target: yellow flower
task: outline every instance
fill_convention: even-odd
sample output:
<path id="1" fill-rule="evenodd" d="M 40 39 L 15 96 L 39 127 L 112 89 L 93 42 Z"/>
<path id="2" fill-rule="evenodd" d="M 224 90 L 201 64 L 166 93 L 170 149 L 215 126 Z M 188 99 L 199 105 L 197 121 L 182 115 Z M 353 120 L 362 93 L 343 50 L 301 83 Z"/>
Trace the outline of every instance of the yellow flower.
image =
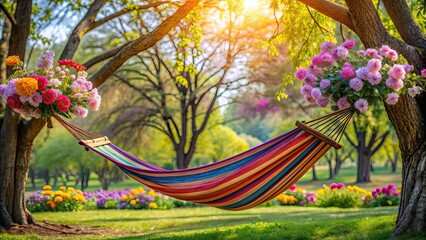
<path id="1" fill-rule="evenodd" d="M 19 64 L 20 63 L 20 59 L 19 56 L 14 55 L 12 56 L 8 56 L 5 61 L 6 65 L 9 66 L 15 66 Z"/>
<path id="2" fill-rule="evenodd" d="M 83 195 L 83 192 L 81 190 L 77 190 L 77 194 L 82 195 Z"/>
<path id="3" fill-rule="evenodd" d="M 43 190 L 52 190 L 52 187 L 49 185 L 44 185 L 43 188 Z"/>
<path id="4" fill-rule="evenodd" d="M 140 188 L 139 186 L 138 191 L 143 194 L 145 193 L 145 189 L 141 187 Z"/>
<path id="5" fill-rule="evenodd" d="M 84 196 L 80 195 L 81 196 L 78 196 L 80 202 L 86 202 L 86 198 Z"/>
<path id="6" fill-rule="evenodd" d="M 62 196 L 63 192 L 61 191 L 57 191 L 56 190 L 55 195 Z"/>
<path id="7" fill-rule="evenodd" d="M 131 189 L 131 193 L 135 196 L 137 196 L 139 193 L 140 192 L 136 189 Z"/>
<path id="8" fill-rule="evenodd" d="M 59 190 L 64 191 L 66 190 L 66 187 L 65 186 L 61 186 L 60 185 Z"/>
<path id="9" fill-rule="evenodd" d="M 55 204 L 57 202 L 62 202 L 63 200 L 62 196 L 56 196 L 54 199 Z"/>
<path id="10" fill-rule="evenodd" d="M 63 198 L 67 199 L 71 198 L 71 194 L 69 193 L 63 193 L 62 196 Z"/>
<path id="11" fill-rule="evenodd" d="M 133 199 L 135 197 L 131 194 L 129 194 L 127 195 L 129 200 Z"/>
<path id="12" fill-rule="evenodd" d="M 155 202 L 151 202 L 149 205 L 150 210 L 151 209 L 155 209 L 159 207 L 158 206 Z"/>
<path id="13" fill-rule="evenodd" d="M 136 204 L 136 200 L 131 200 L 130 203 L 131 206 L 134 206 Z"/>
<path id="14" fill-rule="evenodd" d="M 73 200 L 78 201 L 79 199 L 80 198 L 76 195 L 75 194 L 72 198 Z"/>
<path id="15" fill-rule="evenodd" d="M 125 202 L 128 198 L 128 196 L 127 195 L 123 195 L 121 199 L 122 202 Z"/>
<path id="16" fill-rule="evenodd" d="M 46 190 L 41 193 L 44 195 L 49 195 L 49 196 L 53 194 L 54 193 L 50 190 Z"/>
<path id="17" fill-rule="evenodd" d="M 325 187 L 322 189 L 326 192 L 327 191 L 329 191 L 329 187 L 325 186 L 327 187 Z"/>
<path id="18" fill-rule="evenodd" d="M 303 189 L 298 187 L 296 188 L 296 192 L 300 193 L 303 192 Z"/>
<path id="19" fill-rule="evenodd" d="M 320 195 L 324 194 L 325 193 L 323 189 L 319 189 L 318 191 L 317 189 L 317 194 Z"/>
<path id="20" fill-rule="evenodd" d="M 66 189 L 70 192 L 74 193 L 75 191 L 75 189 L 73 187 L 69 187 Z"/>
<path id="21" fill-rule="evenodd" d="M 29 96 L 33 94 L 38 88 L 38 82 L 36 79 L 32 78 L 21 78 L 15 82 L 15 85 L 17 93 L 21 96 Z"/>
<path id="22" fill-rule="evenodd" d="M 150 196 L 157 197 L 158 195 L 155 191 L 151 189 L 148 194 Z"/>

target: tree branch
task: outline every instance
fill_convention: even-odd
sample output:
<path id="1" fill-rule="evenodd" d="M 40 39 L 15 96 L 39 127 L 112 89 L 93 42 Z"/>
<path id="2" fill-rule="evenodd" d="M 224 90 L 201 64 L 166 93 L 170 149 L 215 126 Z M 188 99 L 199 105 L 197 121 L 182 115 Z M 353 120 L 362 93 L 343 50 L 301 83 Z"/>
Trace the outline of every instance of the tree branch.
<path id="1" fill-rule="evenodd" d="M 9 12 L 6 8 L 1 2 L 0 4 L 0 8 L 5 14 L 12 24 L 15 26 L 17 25 L 16 20 L 14 18 Z"/>
<path id="2" fill-rule="evenodd" d="M 121 46 L 114 49 L 108 51 L 89 60 L 85 63 L 83 65 L 87 68 L 89 68 L 98 63 L 105 60 L 110 58 L 114 56 L 121 50 L 129 44 L 130 43 L 125 43 L 125 44 Z"/>
<path id="3" fill-rule="evenodd" d="M 191 1 L 186 1 L 184 5 L 177 10 L 174 14 L 163 22 L 154 30 L 150 33 L 146 35 L 140 37 L 128 45 L 124 48 L 112 59 L 101 69 L 95 74 L 90 79 L 95 87 L 99 86 L 107 80 L 120 66 L 132 56 L 138 53 L 151 47 L 161 39 L 187 15 L 201 0 L 193 0 Z"/>
<path id="4" fill-rule="evenodd" d="M 414 19 L 408 6 L 406 1 L 400 0 L 383 0 L 383 3 L 386 9 L 386 10 L 400 35 L 405 42 L 411 45 L 419 47 L 421 46 L 426 50 L 426 37 L 422 30 L 419 26 Z"/>
<path id="5" fill-rule="evenodd" d="M 345 7 L 327 0 L 297 0 L 300 2 L 307 5 L 312 8 L 329 17 L 345 25 L 349 28 L 353 30 L 354 30 L 354 26 L 352 22 L 349 14 L 349 10 Z"/>

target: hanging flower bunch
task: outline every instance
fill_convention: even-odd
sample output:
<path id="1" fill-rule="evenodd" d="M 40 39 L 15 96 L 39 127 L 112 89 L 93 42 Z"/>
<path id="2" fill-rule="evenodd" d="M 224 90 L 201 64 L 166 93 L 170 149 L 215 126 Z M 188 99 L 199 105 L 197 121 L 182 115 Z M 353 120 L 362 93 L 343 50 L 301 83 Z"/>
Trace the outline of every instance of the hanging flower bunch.
<path id="1" fill-rule="evenodd" d="M 6 101 L 9 106 L 15 111 L 22 114 L 27 117 L 42 118 L 47 118 L 57 114 L 71 118 L 71 113 L 79 117 L 83 118 L 87 116 L 89 107 L 94 111 L 98 110 L 101 102 L 101 98 L 98 93 L 97 89 L 92 87 L 92 83 L 86 80 L 87 74 L 83 65 L 77 63 L 72 60 L 66 59 L 57 61 L 59 66 L 53 67 L 54 57 L 54 52 L 47 51 L 40 56 L 35 70 L 31 70 L 23 68 L 23 63 L 18 56 L 9 56 L 6 60 L 6 65 L 13 67 L 14 72 L 8 79 L 8 83 L 0 85 L 0 94 Z"/>
<path id="2" fill-rule="evenodd" d="M 369 48 L 365 50 L 360 50 L 355 53 L 353 52 L 354 40 L 349 40 L 338 46 L 331 42 L 324 42 L 320 47 L 321 53 L 313 57 L 311 63 L 308 68 L 299 68 L 294 76 L 298 79 L 304 82 L 304 84 L 299 91 L 309 103 L 315 103 L 321 107 L 325 107 L 330 104 L 336 108 L 343 109 L 352 106 L 356 108 L 360 113 L 367 111 L 369 106 L 378 104 L 383 101 L 390 105 L 394 105 L 398 101 L 399 95 L 408 92 L 409 95 L 414 96 L 420 93 L 424 89 L 418 84 L 425 83 L 426 79 L 426 69 L 422 70 L 420 77 L 413 73 L 413 66 L 403 63 L 405 59 L 399 56 L 397 52 L 385 44 L 379 49 Z"/>

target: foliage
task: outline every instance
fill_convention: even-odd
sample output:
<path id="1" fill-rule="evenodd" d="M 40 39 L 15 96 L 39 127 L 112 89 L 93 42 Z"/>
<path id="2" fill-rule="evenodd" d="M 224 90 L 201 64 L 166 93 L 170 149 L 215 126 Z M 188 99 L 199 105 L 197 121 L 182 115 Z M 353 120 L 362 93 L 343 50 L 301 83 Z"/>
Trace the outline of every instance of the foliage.
<path id="1" fill-rule="evenodd" d="M 39 57 L 36 70 L 23 68 L 23 63 L 18 56 L 11 56 L 6 59 L 6 65 L 13 67 L 14 73 L 8 77 L 9 82 L 0 85 L 0 95 L 6 100 L 8 105 L 15 111 L 22 114 L 27 117 L 43 118 L 47 118 L 57 114 L 70 118 L 72 113 L 79 117 L 85 118 L 88 112 L 87 107 L 88 106 L 95 111 L 99 109 L 101 98 L 98 94 L 97 89 L 92 87 L 92 83 L 86 80 L 87 74 L 85 71 L 85 67 L 71 60 L 58 60 L 59 66 L 53 67 L 54 56 L 53 52 L 47 51 Z M 76 74 L 71 72 L 76 70 Z"/>
<path id="2" fill-rule="evenodd" d="M 421 92 L 426 81 L 423 77 L 411 73 L 415 67 L 403 63 L 407 63 L 398 53 L 385 44 L 378 50 L 370 48 L 363 50 L 359 50 L 355 55 L 352 51 L 354 44 L 354 40 L 349 40 L 338 46 L 331 42 L 324 42 L 321 46 L 321 53 L 313 57 L 308 69 L 304 68 L 299 68 L 296 73 L 296 78 L 304 82 L 301 92 L 309 103 L 315 103 L 321 107 L 325 107 L 331 102 L 334 109 L 338 108 L 343 109 L 353 105 L 360 112 L 365 112 L 369 106 L 375 106 L 384 101 L 389 105 L 394 105 L 398 100 L 399 95 L 408 92 L 413 97 Z"/>
<path id="3" fill-rule="evenodd" d="M 61 186 L 58 191 L 53 191 L 51 185 L 46 185 L 43 187 L 43 191 L 38 191 L 30 195 L 26 200 L 26 205 L 30 212 L 56 211 L 75 211 L 83 209 L 83 205 L 86 201 L 86 199 L 83 195 L 83 192 L 79 190 L 76 191 L 73 187 L 69 187 Z"/>

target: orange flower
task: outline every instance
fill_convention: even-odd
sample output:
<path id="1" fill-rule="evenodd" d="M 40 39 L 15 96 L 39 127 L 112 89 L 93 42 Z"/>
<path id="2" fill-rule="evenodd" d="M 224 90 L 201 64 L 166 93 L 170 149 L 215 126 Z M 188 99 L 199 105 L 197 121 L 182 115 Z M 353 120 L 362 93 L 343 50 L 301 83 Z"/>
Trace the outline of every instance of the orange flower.
<path id="1" fill-rule="evenodd" d="M 81 190 L 77 190 L 77 194 L 82 195 L 83 195 L 83 192 Z"/>
<path id="2" fill-rule="evenodd" d="M 50 190 L 46 190 L 41 193 L 44 195 L 49 195 L 49 196 L 53 194 L 54 193 Z"/>
<path id="3" fill-rule="evenodd" d="M 80 195 L 79 198 L 80 203 L 81 202 L 85 202 L 86 200 L 86 198 L 84 196 Z"/>
<path id="4" fill-rule="evenodd" d="M 75 189 L 73 187 L 69 187 L 66 189 L 70 192 L 74 193 L 75 191 Z"/>
<path id="5" fill-rule="evenodd" d="M 136 201 L 135 200 L 131 200 L 130 203 L 130 205 L 134 206 L 136 203 Z"/>
<path id="6" fill-rule="evenodd" d="M 71 198 L 71 194 L 69 193 L 63 193 L 62 196 L 63 198 L 67 199 Z"/>
<path id="7" fill-rule="evenodd" d="M 10 56 L 6 58 L 5 62 L 7 66 L 15 66 L 19 64 L 20 63 L 20 59 L 19 56 L 13 55 L 14 56 Z"/>
<path id="8" fill-rule="evenodd" d="M 151 209 L 155 209 L 159 207 L 158 206 L 155 202 L 151 202 L 149 205 L 150 210 Z"/>
<path id="9" fill-rule="evenodd" d="M 79 199 L 80 198 L 76 195 L 75 194 L 72 198 L 73 200 L 78 201 Z"/>
<path id="10" fill-rule="evenodd" d="M 57 202 L 63 202 L 63 200 L 62 196 L 56 196 L 54 199 L 55 204 Z"/>
<path id="11" fill-rule="evenodd" d="M 38 82 L 36 79 L 32 78 L 21 78 L 15 82 L 15 85 L 17 93 L 21 96 L 29 96 L 33 94 L 38 88 Z"/>
<path id="12" fill-rule="evenodd" d="M 44 185 L 43 188 L 43 190 L 52 190 L 52 187 L 49 185 Z"/>
<path id="13" fill-rule="evenodd" d="M 59 190 L 64 191 L 66 190 L 66 187 L 64 186 L 60 186 Z"/>

